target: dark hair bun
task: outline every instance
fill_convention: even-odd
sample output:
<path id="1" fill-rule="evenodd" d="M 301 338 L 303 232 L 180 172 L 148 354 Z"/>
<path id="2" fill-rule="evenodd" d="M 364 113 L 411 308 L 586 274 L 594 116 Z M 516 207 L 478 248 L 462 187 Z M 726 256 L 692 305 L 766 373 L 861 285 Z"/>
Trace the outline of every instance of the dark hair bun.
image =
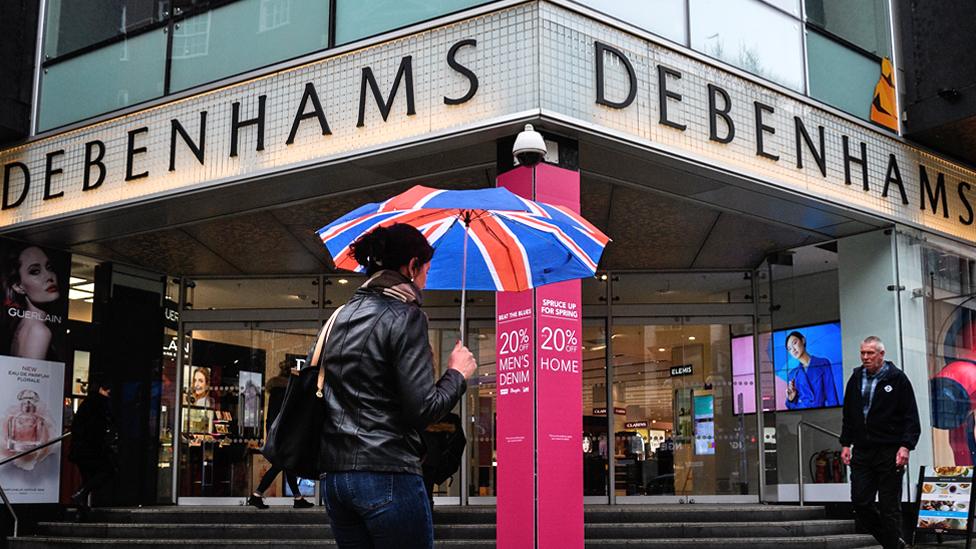
<path id="1" fill-rule="evenodd" d="M 382 267 L 382 259 L 388 237 L 389 230 L 385 227 L 379 227 L 359 237 L 351 246 L 354 257 L 359 264 L 368 269 L 372 266 L 377 266 Z"/>
<path id="2" fill-rule="evenodd" d="M 433 254 L 433 249 L 423 235 L 415 227 L 405 224 L 393 224 L 387 227 L 378 227 L 360 237 L 350 245 L 353 256 L 359 264 L 365 268 L 367 275 L 383 269 L 398 270 L 415 258 L 422 264 L 429 262 Z"/>

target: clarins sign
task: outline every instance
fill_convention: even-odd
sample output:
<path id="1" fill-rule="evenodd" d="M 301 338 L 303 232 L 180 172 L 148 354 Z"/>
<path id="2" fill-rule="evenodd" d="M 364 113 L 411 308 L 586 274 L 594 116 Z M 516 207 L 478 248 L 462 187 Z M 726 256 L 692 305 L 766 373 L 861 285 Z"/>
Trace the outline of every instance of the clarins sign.
<path id="1" fill-rule="evenodd" d="M 899 140 L 646 39 L 639 38 L 558 5 L 542 2 L 523 4 L 408 37 L 331 57 L 0 152 L 3 182 L 0 227 L 12 227 L 73 213 L 107 208 L 316 164 L 535 115 L 609 134 L 644 147 L 749 176 L 771 185 L 973 241 L 976 173 L 927 154 Z"/>

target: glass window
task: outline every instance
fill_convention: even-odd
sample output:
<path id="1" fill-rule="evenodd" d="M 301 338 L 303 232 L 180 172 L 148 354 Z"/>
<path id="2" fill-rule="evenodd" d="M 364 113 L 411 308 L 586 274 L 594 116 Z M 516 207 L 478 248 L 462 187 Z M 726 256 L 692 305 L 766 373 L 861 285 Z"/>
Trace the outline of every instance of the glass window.
<path id="1" fill-rule="evenodd" d="M 890 57 L 890 39 L 889 20 L 886 0 L 861 0 L 857 2 L 846 0 L 805 0 L 807 21 L 880 57 Z"/>
<path id="2" fill-rule="evenodd" d="M 771 7 L 749 0 L 690 0 L 691 36 L 691 47 L 742 69 L 790 88 L 802 92 L 804 88 L 804 80 L 801 27 L 798 21 Z"/>
<path id="3" fill-rule="evenodd" d="M 468 329 L 467 345 L 474 355 L 478 364 L 477 372 L 468 381 L 468 388 L 466 393 L 468 416 L 468 495 L 474 497 L 496 496 L 497 464 L 496 422 L 497 416 L 496 328 L 493 323 L 472 322 Z M 447 350 L 451 347 L 450 342 L 456 340 L 456 332 L 445 332 L 448 336 L 444 345 Z"/>
<path id="4" fill-rule="evenodd" d="M 612 408 L 614 431 L 610 448 L 615 458 L 614 492 L 617 496 L 704 495 L 743 495 L 757 492 L 756 439 L 756 421 L 746 419 L 741 408 L 735 409 L 736 395 L 731 391 L 732 353 L 730 334 L 748 332 L 750 326 L 697 323 L 693 317 L 678 324 L 661 324 L 654 320 L 624 319 L 615 318 L 612 330 L 614 363 Z M 605 407 L 594 411 L 609 413 Z"/>
<path id="5" fill-rule="evenodd" d="M 580 0 L 580 2 L 595 9 L 676 42 L 683 44 L 687 43 L 687 35 L 685 0 Z"/>
<path id="6" fill-rule="evenodd" d="M 809 82 L 809 96 L 865 119 L 869 119 L 871 104 L 880 72 L 880 62 L 849 48 L 814 31 L 809 31 L 807 35 L 807 46 Z"/>
<path id="7" fill-rule="evenodd" d="M 789 13 L 795 17 L 799 18 L 800 16 L 799 0 L 762 0 L 766 3 Z"/>
<path id="8" fill-rule="evenodd" d="M 608 455 L 609 441 L 607 416 L 606 334 L 605 319 L 584 319 L 582 338 L 583 373 L 582 408 L 583 480 L 584 496 L 606 496 L 608 492 Z"/>
<path id="9" fill-rule="evenodd" d="M 163 12 L 164 0 L 49 0 L 46 10 L 44 54 L 48 58 L 53 58 L 126 34 L 155 23 L 161 22 L 164 18 Z"/>
<path id="10" fill-rule="evenodd" d="M 179 496 L 184 497 L 244 497 L 261 488 L 265 497 L 293 496 L 282 475 L 264 477 L 271 465 L 260 452 L 266 432 L 278 414 L 288 382 L 290 369 L 303 361 L 317 334 L 317 327 L 280 329 L 192 330 L 182 376 L 179 451 Z M 310 496 L 315 493 L 314 479 L 298 479 L 301 495 Z"/>
<path id="11" fill-rule="evenodd" d="M 174 26 L 173 37 L 171 76 L 171 93 L 328 47 L 329 10 L 327 2 L 313 2 L 289 0 L 244 0 L 188 18 Z M 248 43 L 247 54 L 239 48 L 242 43 Z"/>
<path id="12" fill-rule="evenodd" d="M 368 3 L 357 0 L 336 0 L 336 44 L 339 45 L 422 21 L 440 16 L 485 3 L 485 0 L 372 0 Z"/>
<path id="13" fill-rule="evenodd" d="M 716 273 L 630 273 L 615 274 L 612 287 L 614 303 L 621 304 L 675 303 L 742 303 L 751 301 L 751 280 L 745 272 L 720 272 Z"/>
<path id="14" fill-rule="evenodd" d="M 972 381 L 976 366 L 976 271 L 976 261 L 935 248 L 926 248 L 923 252 L 923 272 L 925 283 L 925 300 L 929 351 L 930 401 L 932 415 L 934 462 L 947 465 L 974 465 L 972 448 L 976 447 L 976 432 L 973 427 Z"/>
<path id="15" fill-rule="evenodd" d="M 200 309 L 282 308 L 310 308 L 319 307 L 319 279 L 315 277 L 301 277 L 303 278 L 251 279 L 229 279 L 197 280 L 188 293 L 187 308 Z"/>
<path id="16" fill-rule="evenodd" d="M 434 369 L 433 376 L 435 380 L 439 379 L 446 371 L 451 352 L 459 336 L 457 322 L 449 322 L 438 327 L 429 327 L 428 334 L 434 360 Z M 458 470 L 442 483 L 432 485 L 432 496 L 436 498 L 435 503 L 455 505 L 459 504 L 462 486 L 460 478 L 461 474 L 460 469 L 461 463 L 457 463 Z M 452 432 L 456 429 L 455 420 L 463 422 L 460 418 L 460 402 L 452 409 L 451 414 L 457 414 L 458 418 L 446 417 L 427 427 L 426 432 L 423 436 L 426 444 L 441 444 L 450 436 L 446 433 Z M 480 333 L 477 345 L 480 346 L 485 338 Z M 470 443 L 471 437 L 482 436 L 471 433 L 466 435 Z M 471 423 L 473 430 L 478 428 L 478 423 Z M 467 343 L 474 348 L 475 344 L 473 339 Z M 480 447 L 475 444 L 474 448 Z"/>
<path id="17" fill-rule="evenodd" d="M 158 97 L 163 95 L 167 35 L 160 28 L 45 68 L 42 81 L 39 129 L 46 130 L 110 111 L 122 108 Z"/>

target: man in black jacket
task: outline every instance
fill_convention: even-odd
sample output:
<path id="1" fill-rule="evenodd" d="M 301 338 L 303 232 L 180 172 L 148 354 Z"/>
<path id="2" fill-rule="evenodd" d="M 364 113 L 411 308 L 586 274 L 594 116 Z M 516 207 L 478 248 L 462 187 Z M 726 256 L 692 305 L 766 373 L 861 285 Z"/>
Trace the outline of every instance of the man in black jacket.
<path id="1" fill-rule="evenodd" d="M 908 377 L 890 362 L 884 360 L 885 350 L 883 342 L 877 337 L 871 336 L 863 341 L 860 348 L 862 366 L 855 369 L 846 386 L 843 410 L 843 425 L 840 442 L 843 446 L 841 456 L 844 463 L 851 465 L 851 495 L 857 521 L 886 549 L 900 549 L 906 545 L 901 536 L 901 516 L 900 509 L 902 474 L 920 435 L 920 424 L 914 391 Z M 880 514 L 874 503 L 876 493 L 880 509 Z"/>
<path id="2" fill-rule="evenodd" d="M 92 492 L 106 484 L 116 474 L 118 467 L 118 435 L 111 408 L 110 389 L 104 381 L 96 378 L 89 382 L 88 395 L 79 407 L 72 424 L 72 435 L 69 459 L 78 466 L 82 476 L 82 485 L 76 493 L 72 495 L 72 500 L 84 513 L 89 509 L 88 498 Z"/>

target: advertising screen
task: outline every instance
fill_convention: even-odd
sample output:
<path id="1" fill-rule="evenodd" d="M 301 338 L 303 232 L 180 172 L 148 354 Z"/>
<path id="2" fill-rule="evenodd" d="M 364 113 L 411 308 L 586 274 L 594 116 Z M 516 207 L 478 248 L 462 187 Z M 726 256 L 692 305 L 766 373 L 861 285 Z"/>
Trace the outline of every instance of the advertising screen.
<path id="1" fill-rule="evenodd" d="M 843 373 L 840 322 L 823 324 L 775 331 L 771 334 L 759 334 L 759 351 L 763 378 L 768 371 L 773 379 L 769 387 L 764 387 L 763 408 L 779 410 L 811 409 L 843 405 Z M 732 339 L 732 367 L 735 413 L 755 413 L 755 363 L 753 351 L 753 336 L 745 336 Z M 774 393 L 769 399 L 765 393 L 770 390 Z M 740 394 L 742 406 L 740 411 Z"/>
<path id="2" fill-rule="evenodd" d="M 704 395 L 699 395 L 695 394 L 693 400 L 695 451 L 695 455 L 714 455 L 715 451 L 714 426 L 714 396 L 710 394 Z"/>

